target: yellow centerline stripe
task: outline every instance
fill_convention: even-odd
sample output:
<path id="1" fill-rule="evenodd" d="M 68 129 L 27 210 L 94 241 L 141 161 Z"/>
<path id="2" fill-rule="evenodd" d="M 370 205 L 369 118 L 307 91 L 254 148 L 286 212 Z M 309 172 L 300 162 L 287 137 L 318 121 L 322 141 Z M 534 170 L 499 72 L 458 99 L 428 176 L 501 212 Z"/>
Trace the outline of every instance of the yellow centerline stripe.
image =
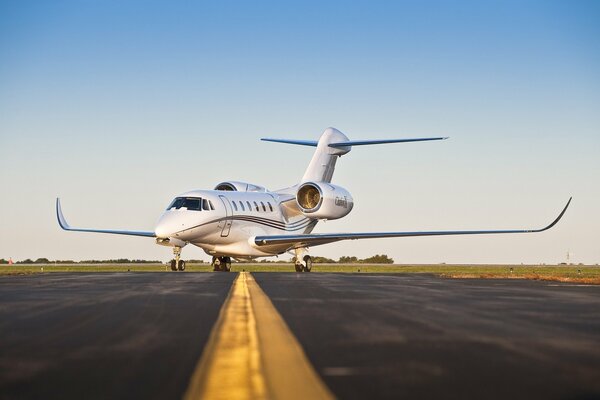
<path id="1" fill-rule="evenodd" d="M 265 385 L 261 370 L 255 321 L 253 312 L 245 273 L 241 273 L 236 279 L 224 304 L 199 363 L 196 368 L 184 398 L 189 399 L 266 399 Z"/>
<path id="2" fill-rule="evenodd" d="M 241 272 L 236 279 L 219 315 L 203 354 L 193 374 L 188 388 L 184 396 L 185 399 L 333 399 L 332 395 L 313 369 L 300 345 L 287 326 L 267 296 L 248 272 Z"/>

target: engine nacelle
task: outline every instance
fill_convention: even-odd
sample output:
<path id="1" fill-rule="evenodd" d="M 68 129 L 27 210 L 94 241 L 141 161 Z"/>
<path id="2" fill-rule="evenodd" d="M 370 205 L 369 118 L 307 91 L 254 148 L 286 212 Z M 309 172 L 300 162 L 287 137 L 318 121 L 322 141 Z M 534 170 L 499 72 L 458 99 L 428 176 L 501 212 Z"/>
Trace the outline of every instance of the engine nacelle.
<path id="1" fill-rule="evenodd" d="M 321 182 L 308 182 L 301 184 L 296 194 L 296 201 L 300 209 L 304 215 L 310 218 L 327 219 L 337 219 L 345 216 L 350 213 L 353 207 L 353 199 L 349 192 L 343 188 L 329 183 Z"/>
<path id="2" fill-rule="evenodd" d="M 229 191 L 252 192 L 266 192 L 266 188 L 256 185 L 250 183 L 235 181 L 228 181 L 226 182 L 222 182 L 217 185 L 213 190 Z"/>

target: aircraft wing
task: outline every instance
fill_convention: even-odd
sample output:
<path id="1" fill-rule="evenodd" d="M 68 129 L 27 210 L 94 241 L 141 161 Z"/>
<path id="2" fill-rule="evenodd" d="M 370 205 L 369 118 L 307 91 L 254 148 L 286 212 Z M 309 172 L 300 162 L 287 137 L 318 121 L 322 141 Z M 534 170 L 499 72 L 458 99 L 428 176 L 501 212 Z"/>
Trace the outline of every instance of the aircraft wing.
<path id="1" fill-rule="evenodd" d="M 56 203 L 56 210 L 58 222 L 62 229 L 69 231 L 91 232 L 98 233 L 118 234 L 125 235 L 137 236 L 152 237 L 156 237 L 155 232 L 143 231 L 115 230 L 99 229 L 77 228 L 70 227 L 65 218 L 62 212 L 59 198 L 57 198 Z"/>
<path id="2" fill-rule="evenodd" d="M 375 232 L 353 233 L 334 233 L 314 234 L 292 235 L 276 235 L 256 236 L 254 240 L 256 246 L 289 245 L 289 248 L 310 247 L 345 240 L 352 240 L 378 238 L 403 237 L 434 236 L 467 235 L 490 234 L 523 233 L 532 233 L 545 231 L 553 227 L 562 217 L 568 208 L 572 198 L 570 198 L 563 210 L 554 221 L 545 227 L 540 229 L 489 230 L 451 231 L 427 231 L 405 232 Z"/>

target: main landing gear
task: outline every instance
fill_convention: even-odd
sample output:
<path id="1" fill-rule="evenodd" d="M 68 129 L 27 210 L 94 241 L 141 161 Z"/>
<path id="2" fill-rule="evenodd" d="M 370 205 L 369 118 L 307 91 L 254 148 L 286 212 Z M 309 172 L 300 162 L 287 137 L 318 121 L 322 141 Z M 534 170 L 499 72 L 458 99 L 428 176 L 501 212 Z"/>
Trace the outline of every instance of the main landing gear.
<path id="1" fill-rule="evenodd" d="M 312 259 L 310 255 L 306 254 L 307 250 L 303 248 L 298 248 L 300 249 L 295 249 L 295 272 L 311 272 L 312 267 L 313 263 Z"/>
<path id="2" fill-rule="evenodd" d="M 231 269 L 231 258 L 226 256 L 222 256 L 224 257 L 213 257 L 212 260 L 211 264 L 213 267 L 213 271 L 229 272 Z"/>
<path id="3" fill-rule="evenodd" d="M 184 260 L 180 260 L 181 251 L 181 247 L 173 247 L 173 251 L 175 258 L 170 261 L 171 270 L 174 271 L 184 271 L 186 265 Z"/>

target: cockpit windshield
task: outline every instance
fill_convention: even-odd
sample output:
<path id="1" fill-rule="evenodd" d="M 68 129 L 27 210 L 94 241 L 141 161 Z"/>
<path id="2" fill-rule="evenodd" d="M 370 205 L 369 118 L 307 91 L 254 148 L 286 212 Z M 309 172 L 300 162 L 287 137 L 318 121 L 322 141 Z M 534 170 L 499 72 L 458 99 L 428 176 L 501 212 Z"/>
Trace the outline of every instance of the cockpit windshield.
<path id="1" fill-rule="evenodd" d="M 202 211 L 202 198 L 186 197 L 178 197 L 173 200 L 173 202 L 168 206 L 167 210 L 186 208 L 187 210 L 191 210 Z"/>

